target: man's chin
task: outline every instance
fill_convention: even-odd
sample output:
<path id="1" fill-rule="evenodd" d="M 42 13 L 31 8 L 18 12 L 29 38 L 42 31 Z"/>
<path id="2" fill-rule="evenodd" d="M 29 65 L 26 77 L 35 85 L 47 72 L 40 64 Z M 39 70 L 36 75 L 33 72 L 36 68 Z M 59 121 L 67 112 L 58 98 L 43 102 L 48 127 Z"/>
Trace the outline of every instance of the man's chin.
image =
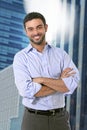
<path id="1" fill-rule="evenodd" d="M 34 42 L 34 44 L 39 45 L 43 44 L 41 43 L 43 42 Z"/>
<path id="2" fill-rule="evenodd" d="M 39 42 L 34 41 L 30 41 L 34 44 L 39 45 L 43 44 L 42 43 L 42 41 L 37 41 Z"/>
<path id="3" fill-rule="evenodd" d="M 43 38 L 38 40 L 32 39 L 29 40 L 34 44 L 39 45 L 41 45 L 43 42 L 44 40 L 44 36 Z"/>

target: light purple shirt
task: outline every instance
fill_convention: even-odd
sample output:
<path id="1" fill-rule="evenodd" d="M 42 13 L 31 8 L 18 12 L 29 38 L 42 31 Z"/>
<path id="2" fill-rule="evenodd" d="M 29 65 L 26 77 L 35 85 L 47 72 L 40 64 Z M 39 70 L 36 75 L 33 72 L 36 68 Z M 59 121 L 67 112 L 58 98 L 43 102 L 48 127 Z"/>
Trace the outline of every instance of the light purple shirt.
<path id="1" fill-rule="evenodd" d="M 79 74 L 78 70 L 73 62 L 69 56 L 65 51 L 60 49 L 60 48 L 52 46 L 47 44 L 44 49 L 42 53 L 39 52 L 29 44 L 29 46 L 17 53 L 14 58 L 13 67 L 15 79 L 15 82 L 20 95 L 23 97 L 23 105 L 29 108 L 31 108 L 41 110 L 47 110 L 56 108 L 60 108 L 65 106 L 65 95 L 68 94 L 72 94 L 76 88 L 78 84 L 79 80 Z M 75 70 L 76 74 L 73 76 L 68 77 L 66 78 L 62 78 L 62 79 L 68 88 L 70 92 L 64 93 L 57 92 L 48 96 L 40 97 L 38 97 L 38 98 L 34 96 L 41 88 L 42 86 L 39 84 L 32 81 L 32 78 L 41 77 L 47 77 L 56 79 L 59 77 L 60 77 L 61 72 L 68 67 L 72 68 Z"/>

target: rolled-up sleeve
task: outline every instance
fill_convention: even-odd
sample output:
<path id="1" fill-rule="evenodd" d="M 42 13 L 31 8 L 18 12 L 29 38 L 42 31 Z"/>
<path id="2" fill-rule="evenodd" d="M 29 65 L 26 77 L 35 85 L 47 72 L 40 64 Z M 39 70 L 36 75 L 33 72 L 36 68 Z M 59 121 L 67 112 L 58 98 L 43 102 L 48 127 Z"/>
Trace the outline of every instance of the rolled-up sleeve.
<path id="1" fill-rule="evenodd" d="M 76 76 L 71 76 L 67 78 L 62 78 L 62 79 L 67 87 L 69 91 L 70 92 L 64 93 L 67 94 L 72 94 L 77 87 L 79 82 L 79 76 L 75 75 Z"/>
<path id="2" fill-rule="evenodd" d="M 15 80 L 15 83 L 20 95 L 25 98 L 28 98 L 35 99 L 35 96 L 34 95 L 40 90 L 42 86 L 40 84 L 32 82 L 32 78 L 31 77 L 28 69 L 26 65 L 26 57 L 25 59 L 23 55 L 20 55 L 20 53 L 17 53 L 14 58 L 13 64 L 13 68 Z"/>
<path id="3" fill-rule="evenodd" d="M 64 64 L 63 69 L 64 71 L 64 69 L 69 67 L 72 68 L 75 73 L 74 75 L 69 77 L 63 78 L 62 79 L 69 90 L 70 91 L 64 94 L 72 94 L 74 91 L 78 86 L 80 78 L 78 69 L 74 63 L 73 62 L 69 55 L 65 52 L 64 53 L 64 59 L 63 66 Z"/>

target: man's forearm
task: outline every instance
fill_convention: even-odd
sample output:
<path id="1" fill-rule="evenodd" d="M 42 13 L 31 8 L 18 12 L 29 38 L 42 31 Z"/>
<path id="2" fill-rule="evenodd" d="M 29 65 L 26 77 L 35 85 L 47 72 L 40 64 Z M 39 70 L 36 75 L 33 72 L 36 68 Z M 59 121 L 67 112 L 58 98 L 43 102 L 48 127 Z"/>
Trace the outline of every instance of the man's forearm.
<path id="1" fill-rule="evenodd" d="M 61 78 L 61 77 L 66 78 L 71 76 L 75 74 L 76 73 L 75 70 L 74 72 L 72 68 L 66 68 L 61 74 L 59 79 L 55 79 L 51 78 L 40 77 L 33 79 L 33 81 L 44 85 L 54 90 L 55 91 L 56 91 L 64 93 L 69 91 L 67 87 L 64 83 L 62 79 Z"/>
<path id="2" fill-rule="evenodd" d="M 49 78 L 43 78 L 43 84 L 45 84 L 41 86 L 43 87 L 39 90 L 41 91 L 39 91 L 34 95 L 37 97 L 41 97 L 45 96 L 50 95 L 58 91 L 59 92 L 63 92 L 61 93 L 65 92 L 69 91 L 68 90 L 66 86 L 64 85 L 63 81 L 61 81 Z M 35 78 L 37 79 L 33 79 L 35 80 L 42 80 L 38 78 Z M 37 81 L 37 82 L 38 82 L 39 81 Z M 40 82 L 41 82 L 42 81 L 40 81 Z M 45 82 L 44 83 L 44 81 L 45 81 Z"/>
<path id="3" fill-rule="evenodd" d="M 65 84 L 64 83 L 62 79 L 58 79 L 48 78 L 43 77 L 45 78 L 41 78 L 41 84 L 43 84 L 52 89 L 55 91 L 57 91 L 63 93 L 68 92 L 69 91 Z"/>
<path id="4" fill-rule="evenodd" d="M 47 78 L 49 79 L 44 78 L 43 80 L 43 84 L 46 85 L 51 88 L 54 89 L 54 90 L 62 93 L 70 91 L 68 89 L 65 85 L 63 81 L 64 80 L 59 79 L 55 79 Z"/>
<path id="5" fill-rule="evenodd" d="M 33 82 L 37 82 L 38 83 L 43 84 L 43 85 L 40 91 L 36 94 L 34 95 L 38 97 L 39 96 L 44 96 L 49 95 L 53 93 L 58 91 L 59 92 L 64 93 L 70 91 L 68 89 L 61 78 L 66 78 L 71 76 L 75 74 L 76 72 L 72 70 L 74 69 L 71 68 L 67 68 L 64 70 L 63 71 L 61 74 L 59 79 L 48 78 L 42 77 L 35 78 L 34 77 Z"/>
<path id="6" fill-rule="evenodd" d="M 34 95 L 37 97 L 41 97 L 49 95 L 55 93 L 56 91 L 46 86 L 42 85 L 42 89 L 41 87 L 40 91 L 39 91 Z"/>

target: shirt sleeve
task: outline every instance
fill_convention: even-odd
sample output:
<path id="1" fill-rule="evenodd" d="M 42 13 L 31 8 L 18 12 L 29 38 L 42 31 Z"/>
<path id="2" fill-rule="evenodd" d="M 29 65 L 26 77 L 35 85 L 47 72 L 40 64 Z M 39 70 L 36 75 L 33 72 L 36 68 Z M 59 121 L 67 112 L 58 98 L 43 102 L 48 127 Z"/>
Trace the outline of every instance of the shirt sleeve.
<path id="1" fill-rule="evenodd" d="M 13 68 L 15 80 L 15 83 L 20 95 L 22 96 L 22 97 L 35 99 L 35 96 L 34 95 L 40 90 L 42 86 L 40 84 L 32 82 L 32 78 L 31 77 L 27 67 L 26 64 L 27 61 L 23 54 L 22 55 L 19 53 L 17 53 L 14 58 L 13 64 Z"/>
<path id="2" fill-rule="evenodd" d="M 80 79 L 79 74 L 79 72 L 76 66 L 68 54 L 64 51 L 64 57 L 63 66 L 63 70 L 66 68 L 71 67 L 69 68 L 73 68 L 73 70 L 77 73 L 72 76 L 66 78 L 62 78 L 62 79 L 69 90 L 70 91 L 64 94 L 72 94 L 77 87 Z"/>

